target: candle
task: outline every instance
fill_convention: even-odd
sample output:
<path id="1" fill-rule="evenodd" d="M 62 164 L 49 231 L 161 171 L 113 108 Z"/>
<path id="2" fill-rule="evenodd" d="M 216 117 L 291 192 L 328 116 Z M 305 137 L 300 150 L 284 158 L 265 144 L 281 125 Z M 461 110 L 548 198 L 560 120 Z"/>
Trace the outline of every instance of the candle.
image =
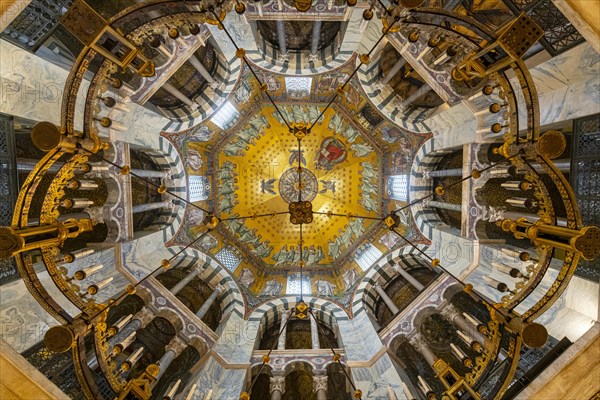
<path id="1" fill-rule="evenodd" d="M 85 208 L 85 207 L 93 205 L 93 200 L 91 200 L 84 198 L 76 198 L 72 199 L 72 207 L 79 208 Z"/>
<path id="2" fill-rule="evenodd" d="M 504 273 L 506 274 L 510 274 L 510 273 L 513 268 L 503 263 L 494 261 L 494 262 L 491 263 L 492 267 L 499 271 Z"/>
<path id="3" fill-rule="evenodd" d="M 109 277 L 95 284 L 99 290 L 108 285 L 113 279 L 113 277 Z"/>
<path id="4" fill-rule="evenodd" d="M 198 385 L 194 383 L 191 387 L 185 399 L 186 400 L 192 400 L 193 397 L 197 386 Z"/>
<path id="5" fill-rule="evenodd" d="M 127 358 L 126 362 L 128 362 L 132 365 L 136 363 L 141 357 L 144 350 L 144 348 L 143 346 L 139 348 Z"/>
<path id="6" fill-rule="evenodd" d="M 175 395 L 181 383 L 181 379 L 178 379 L 172 386 L 165 395 L 164 398 L 167 399 L 172 399 Z"/>
<path id="7" fill-rule="evenodd" d="M 126 316 L 121 318 L 114 326 L 117 330 L 120 330 L 126 325 L 130 322 L 133 316 L 134 315 L 130 314 Z"/>
<path id="8" fill-rule="evenodd" d="M 456 331 L 458 335 L 466 344 L 470 346 L 473 341 L 468 335 L 463 332 L 459 330 Z"/>
<path id="9" fill-rule="evenodd" d="M 463 359 L 467 357 L 467 355 L 457 346 L 453 343 L 451 343 L 450 346 L 453 353 L 458 359 L 462 361 Z"/>
<path id="10" fill-rule="evenodd" d="M 85 248 L 87 249 L 82 249 L 75 251 L 69 254 L 75 259 L 78 259 L 94 253 L 94 251 L 93 249 Z"/>
<path id="11" fill-rule="evenodd" d="M 90 180 L 79 180 L 75 182 L 79 183 L 78 184 L 78 189 L 83 190 L 92 190 L 97 188 L 98 186 L 99 185 L 95 182 Z"/>
<path id="12" fill-rule="evenodd" d="M 387 399 L 390 400 L 398 400 L 398 399 L 391 385 L 388 385 L 387 388 Z"/>
<path id="13" fill-rule="evenodd" d="M 82 270 L 84 277 L 88 277 L 98 271 L 103 268 L 103 264 L 95 264 L 97 265 L 93 265 Z"/>
<path id="14" fill-rule="evenodd" d="M 205 400 L 210 400 L 212 397 L 213 390 L 211 389 L 210 388 L 207 394 L 204 399 Z"/>
<path id="15" fill-rule="evenodd" d="M 520 251 L 513 250 L 508 248 L 503 248 L 502 247 L 501 252 L 508 256 L 516 259 L 519 258 L 520 252 Z"/>
<path id="16" fill-rule="evenodd" d="M 474 317 L 469 314 L 465 312 L 463 312 L 463 316 L 470 322 L 474 325 L 477 326 L 482 324 L 481 322 Z"/>
<path id="17" fill-rule="evenodd" d="M 122 349 L 124 349 L 128 347 L 134 341 L 136 336 L 136 332 L 134 331 L 125 338 L 120 344 L 122 347 Z"/>
<path id="18" fill-rule="evenodd" d="M 404 382 L 401 382 L 403 391 L 408 400 L 413 400 L 416 398 L 412 393 L 408 387 Z"/>
<path id="19" fill-rule="evenodd" d="M 503 283 L 489 276 L 484 276 L 483 279 L 486 283 L 488 285 L 494 288 L 498 288 L 498 285 Z"/>
<path id="20" fill-rule="evenodd" d="M 419 383 L 424 394 L 426 395 L 431 392 L 432 392 L 432 390 L 431 388 L 423 378 L 419 375 L 418 378 Z"/>

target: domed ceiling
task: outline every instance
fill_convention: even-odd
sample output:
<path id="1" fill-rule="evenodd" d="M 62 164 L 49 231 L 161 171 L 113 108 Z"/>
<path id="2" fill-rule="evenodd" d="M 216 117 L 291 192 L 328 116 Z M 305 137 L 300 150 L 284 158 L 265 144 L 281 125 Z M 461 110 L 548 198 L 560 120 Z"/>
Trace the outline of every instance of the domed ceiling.
<path id="1" fill-rule="evenodd" d="M 326 107 L 339 86 L 351 75 L 356 60 L 352 59 L 338 70 L 309 77 L 289 77 L 258 71 L 278 109 L 274 107 L 249 70 L 245 69 L 227 105 L 229 113 L 223 128 L 215 124 L 216 116 L 202 125 L 176 136 L 165 135 L 179 148 L 186 162 L 189 177 L 202 176 L 206 183 L 206 199 L 197 203 L 224 221 L 196 245 L 217 256 L 225 248 L 241 262 L 229 268 L 251 294 L 273 295 L 271 282 L 284 293 L 288 275 L 300 272 L 299 227 L 290 221 L 289 204 L 298 201 L 298 191 L 302 192 L 302 201 L 312 202 L 313 221 L 303 225 L 303 270 L 312 282 L 327 281 L 336 295 L 345 293 L 362 272 L 355 259 L 369 242 L 383 254 L 403 244 L 396 234 L 391 234 L 381 219 L 405 203 L 390 198 L 387 184 L 389 175 L 409 174 L 414 153 L 431 134 L 411 132 L 387 121 L 369 101 L 358 80 L 352 79 L 330 107 Z M 175 243 L 188 243 L 204 231 L 202 224 L 205 214 L 188 207 L 185 228 L 176 236 Z M 285 123 L 311 125 L 324 110 L 324 114 L 300 143 Z M 401 216 L 403 233 L 419 243 L 421 239 L 407 214 Z M 302 166 L 301 189 L 299 184 L 298 165 Z"/>

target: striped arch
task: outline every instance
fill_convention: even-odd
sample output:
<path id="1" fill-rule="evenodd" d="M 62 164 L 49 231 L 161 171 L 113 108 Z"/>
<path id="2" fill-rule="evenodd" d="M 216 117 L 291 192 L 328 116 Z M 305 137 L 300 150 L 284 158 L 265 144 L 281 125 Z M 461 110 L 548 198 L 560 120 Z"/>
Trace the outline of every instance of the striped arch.
<path id="1" fill-rule="evenodd" d="M 187 248 L 171 262 L 173 268 L 179 268 L 183 269 L 198 265 L 201 265 L 201 272 L 198 276 L 201 280 L 212 288 L 221 285 L 224 289 L 220 298 L 220 302 L 223 316 L 234 312 L 243 318 L 245 309 L 245 301 L 237 283 L 230 272 L 218 261 L 210 255 L 191 248 Z M 182 249 L 177 246 L 167 248 L 169 252 L 174 255 Z"/>
<path id="2" fill-rule="evenodd" d="M 398 274 L 394 267 L 396 265 L 400 265 L 409 272 L 412 269 L 425 267 L 429 268 L 430 264 L 423 258 L 415 248 L 411 247 L 404 247 L 392 251 L 381 258 L 367 272 L 357 287 L 352 304 L 353 315 L 355 316 L 363 312 L 367 309 L 374 315 L 376 301 L 379 296 L 374 287 L 376 284 L 381 285 L 394 279 Z M 419 245 L 420 248 L 426 248 L 422 245 Z"/>
<path id="3" fill-rule="evenodd" d="M 334 70 L 340 67 L 345 63 L 353 56 L 354 52 L 347 50 L 337 50 L 342 48 L 342 36 L 341 31 L 330 45 L 320 51 L 316 61 L 309 60 L 309 51 L 303 51 L 290 54 L 289 61 L 283 62 L 279 60 L 279 50 L 275 48 L 262 37 L 258 36 L 258 50 L 248 50 L 247 55 L 252 62 L 258 66 L 271 72 L 287 75 L 299 75 L 318 74 Z"/>
<path id="4" fill-rule="evenodd" d="M 240 59 L 234 55 L 229 60 L 222 52 L 217 52 L 216 62 L 217 64 L 213 77 L 220 85 L 215 88 L 207 87 L 197 98 L 191 100 L 197 100 L 199 104 L 198 108 L 193 110 L 186 106 L 172 110 L 162 110 L 171 120 L 163 129 L 164 132 L 177 132 L 191 128 L 201 123 L 207 119 L 219 109 L 225 102 L 232 92 L 240 76 L 241 64 Z"/>
<path id="5" fill-rule="evenodd" d="M 430 195 L 433 191 L 433 180 L 424 176 L 424 172 L 433 169 L 444 155 L 449 152 L 446 150 L 436 152 L 434 138 L 431 138 L 422 145 L 417 152 L 413 163 L 409 180 L 409 201 L 412 202 Z M 424 207 L 422 203 L 417 203 L 410 207 L 413 218 L 418 228 L 423 235 L 430 240 L 432 239 L 433 229 L 443 223 L 436 211 L 428 207 Z"/>
<path id="6" fill-rule="evenodd" d="M 265 331 L 277 321 L 281 319 L 281 315 L 288 310 L 294 307 L 299 302 L 299 297 L 286 297 L 270 300 L 256 308 L 249 316 L 248 320 L 260 322 L 258 338 L 261 338 Z M 329 301 L 319 298 L 307 296 L 304 300 L 307 305 L 312 308 L 318 319 L 333 328 L 337 325 L 337 321 L 346 320 L 350 319 L 347 313 L 338 305 Z"/>
<path id="7" fill-rule="evenodd" d="M 170 184 L 167 189 L 171 192 L 183 198 L 187 197 L 186 177 L 184 165 L 180 156 L 176 149 L 168 140 L 161 136 L 159 140 L 159 149 L 144 150 L 145 154 L 149 156 L 162 170 L 167 170 L 171 178 L 167 180 Z M 164 195 L 172 200 L 173 206 L 172 210 L 164 210 L 154 221 L 148 228 L 153 228 L 158 231 L 162 231 L 164 244 L 171 239 L 179 229 L 185 212 L 185 202 L 168 195 Z"/>
<path id="8" fill-rule="evenodd" d="M 408 130 L 418 133 L 428 133 L 432 130 L 425 124 L 424 120 L 430 116 L 436 109 L 418 108 L 410 108 L 402 113 L 400 104 L 401 100 L 389 85 L 378 87 L 377 82 L 381 81 L 381 69 L 379 60 L 376 62 L 372 62 L 368 68 L 361 67 L 357 74 L 363 89 L 369 98 L 372 104 L 386 117 L 398 125 Z"/>

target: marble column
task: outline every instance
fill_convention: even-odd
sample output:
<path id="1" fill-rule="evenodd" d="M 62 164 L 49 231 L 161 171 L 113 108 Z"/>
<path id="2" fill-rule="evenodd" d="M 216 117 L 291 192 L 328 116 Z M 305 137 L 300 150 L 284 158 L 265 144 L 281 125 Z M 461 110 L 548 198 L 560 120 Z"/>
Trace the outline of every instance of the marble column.
<path id="1" fill-rule="evenodd" d="M 426 341 L 419 333 L 411 339 L 411 344 L 418 350 L 432 368 L 437 358 L 437 357 L 433 352 L 426 342 Z"/>
<path id="2" fill-rule="evenodd" d="M 161 201 L 163 202 L 150 203 L 146 204 L 136 205 L 132 207 L 132 212 L 135 213 L 154 210 L 162 208 L 170 207 L 172 203 L 171 201 Z"/>
<path id="3" fill-rule="evenodd" d="M 278 41 L 280 53 L 283 56 L 287 55 L 288 51 L 287 52 L 286 42 L 285 29 L 285 25 L 283 20 L 277 20 L 277 29 Z"/>
<path id="4" fill-rule="evenodd" d="M 398 271 L 399 275 L 400 275 L 412 286 L 419 291 L 422 291 L 425 287 L 407 271 L 401 266 L 400 265 L 396 265 L 395 269 Z"/>
<path id="5" fill-rule="evenodd" d="M 24 158 L 16 158 L 17 166 L 17 170 L 20 172 L 29 172 L 33 170 L 37 164 L 38 164 L 39 160 Z M 50 173 L 57 173 L 64 164 L 64 163 L 60 162 L 56 162 L 50 167 L 47 172 Z"/>
<path id="6" fill-rule="evenodd" d="M 429 171 L 425 172 L 425 175 L 430 178 L 437 177 L 462 176 L 463 171 L 462 168 L 453 168 L 455 169 L 439 170 Z"/>
<path id="7" fill-rule="evenodd" d="M 208 83 L 209 85 L 213 86 L 217 83 L 216 82 L 197 57 L 193 54 L 192 54 L 188 60 L 193 67 L 197 70 Z"/>
<path id="8" fill-rule="evenodd" d="M 398 307 L 395 305 L 391 298 L 390 298 L 382 287 L 378 285 L 374 285 L 375 289 L 392 313 L 394 315 L 396 315 L 399 311 Z"/>
<path id="9" fill-rule="evenodd" d="M 321 20 L 316 20 L 313 24 L 312 34 L 311 39 L 311 52 L 312 56 L 317 54 L 319 41 L 322 22 Z"/>
<path id="10" fill-rule="evenodd" d="M 167 178 L 168 176 L 168 171 L 145 170 L 136 169 L 133 169 L 132 168 L 131 173 L 141 177 L 152 178 Z"/>
<path id="11" fill-rule="evenodd" d="M 159 368 L 159 373 L 156 378 L 157 382 L 167 369 L 174 359 L 180 355 L 182 351 L 186 348 L 186 344 L 181 340 L 176 335 L 166 347 L 164 354 L 158 362 Z"/>
<path id="12" fill-rule="evenodd" d="M 188 284 L 199 274 L 200 270 L 198 267 L 194 267 L 188 274 L 186 277 L 185 277 L 179 282 L 170 290 L 173 295 L 176 295 Z"/>
<path id="13" fill-rule="evenodd" d="M 285 377 L 281 376 L 274 376 L 270 378 L 270 386 L 271 400 L 281 400 L 282 396 L 285 391 Z"/>
<path id="14" fill-rule="evenodd" d="M 486 348 L 488 347 L 489 341 L 487 337 L 480 333 L 474 325 L 465 319 L 458 309 L 451 304 L 448 304 L 441 312 L 443 316 L 444 316 L 457 327 L 473 339 L 478 342 Z"/>
<path id="15" fill-rule="evenodd" d="M 462 206 L 461 204 L 455 204 L 438 201 L 437 201 L 430 200 L 425 202 L 427 207 L 432 207 L 447 210 L 461 212 Z"/>
<path id="16" fill-rule="evenodd" d="M 113 337 L 109 341 L 109 345 L 112 346 L 122 342 L 125 339 L 132 333 L 138 330 L 144 328 L 154 317 L 154 315 L 148 308 L 144 307 L 135 314 L 130 322 Z"/>
<path id="17" fill-rule="evenodd" d="M 287 321 L 289 316 L 287 311 L 282 314 L 281 318 L 280 327 L 280 333 L 278 341 L 277 349 L 280 350 L 284 350 L 285 348 L 286 336 L 286 327 Z"/>
<path id="18" fill-rule="evenodd" d="M 196 106 L 195 103 L 179 90 L 169 83 L 167 82 L 166 82 L 160 87 L 189 107 L 193 108 Z"/>
<path id="19" fill-rule="evenodd" d="M 401 55 L 396 62 L 392 67 L 387 73 L 380 83 L 383 85 L 387 85 L 390 81 L 401 69 L 406 63 L 406 61 Z"/>
<path id="20" fill-rule="evenodd" d="M 312 349 L 320 349 L 319 336 L 317 321 L 316 321 L 314 316 L 311 315 L 310 318 L 311 329 L 311 333 Z"/>
<path id="21" fill-rule="evenodd" d="M 420 97 L 431 91 L 432 89 L 429 85 L 425 84 L 419 88 L 405 99 L 404 99 L 402 103 L 404 107 L 408 107 L 409 106 L 416 100 Z"/>
<path id="22" fill-rule="evenodd" d="M 201 320 L 206 314 L 210 308 L 214 303 L 222 292 L 222 288 L 221 286 L 217 286 L 208 298 L 201 307 L 196 314 Z"/>
<path id="23" fill-rule="evenodd" d="M 327 381 L 327 375 L 317 375 L 313 377 L 313 385 L 317 400 L 327 400 L 327 386 L 328 388 Z"/>

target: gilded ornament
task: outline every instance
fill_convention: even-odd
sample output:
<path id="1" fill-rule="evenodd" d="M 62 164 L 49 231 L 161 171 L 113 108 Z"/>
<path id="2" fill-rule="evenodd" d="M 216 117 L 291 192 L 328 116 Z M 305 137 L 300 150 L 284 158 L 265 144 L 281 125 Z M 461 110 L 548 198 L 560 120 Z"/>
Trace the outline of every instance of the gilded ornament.
<path id="1" fill-rule="evenodd" d="M 234 7 L 237 14 L 238 13 L 240 15 L 244 14 L 246 10 L 246 7 L 244 3 L 237 1 Z"/>
<path id="2" fill-rule="evenodd" d="M 235 53 L 236 57 L 240 59 L 244 58 L 246 53 L 244 48 L 238 48 Z"/>
<path id="3" fill-rule="evenodd" d="M 63 353 L 69 350 L 72 346 L 75 339 L 74 333 L 69 327 L 62 325 L 58 325 L 48 329 L 44 336 L 44 345 L 51 351 L 55 353 Z"/>
<path id="4" fill-rule="evenodd" d="M 367 21 L 369 21 L 373 18 L 374 14 L 372 8 L 368 8 L 370 9 L 366 9 L 363 13 L 363 19 Z"/>
<path id="5" fill-rule="evenodd" d="M 547 131 L 540 137 L 537 143 L 537 147 L 540 154 L 550 159 L 555 159 L 559 157 L 563 154 L 566 149 L 567 144 L 565 136 L 561 132 L 557 131 Z"/>
<path id="6" fill-rule="evenodd" d="M 262 362 L 266 364 L 269 364 L 270 360 L 270 357 L 267 355 L 263 355 L 262 358 Z"/>
<path id="7" fill-rule="evenodd" d="M 130 173 L 131 168 L 127 165 L 121 167 L 120 174 L 122 175 L 126 175 Z"/>
<path id="8" fill-rule="evenodd" d="M 167 191 L 167 187 L 163 184 L 164 185 L 160 185 L 157 189 L 157 191 L 159 194 L 163 194 Z"/>
<path id="9" fill-rule="evenodd" d="M 370 58 L 368 54 L 367 54 L 364 53 L 359 56 L 359 59 L 361 63 L 366 65 L 370 63 L 371 62 Z"/>

